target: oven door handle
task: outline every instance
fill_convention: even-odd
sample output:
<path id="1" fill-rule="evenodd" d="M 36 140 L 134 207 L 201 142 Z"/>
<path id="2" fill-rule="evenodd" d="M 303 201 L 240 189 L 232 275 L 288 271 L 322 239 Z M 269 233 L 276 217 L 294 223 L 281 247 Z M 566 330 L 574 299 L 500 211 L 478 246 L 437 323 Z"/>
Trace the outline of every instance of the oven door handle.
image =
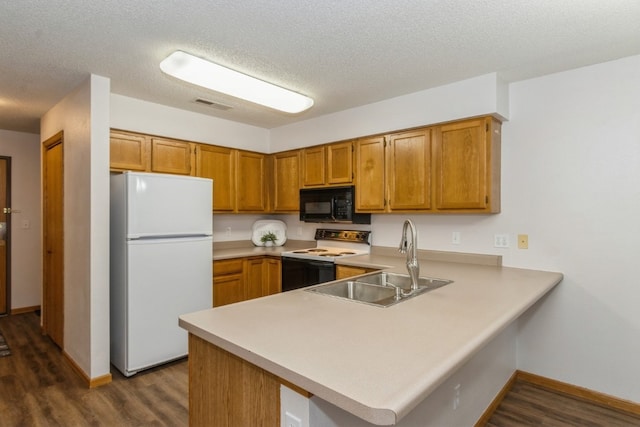
<path id="1" fill-rule="evenodd" d="M 332 266 L 334 263 L 330 261 L 312 261 L 310 260 L 305 262 L 312 266 L 324 268 Z"/>

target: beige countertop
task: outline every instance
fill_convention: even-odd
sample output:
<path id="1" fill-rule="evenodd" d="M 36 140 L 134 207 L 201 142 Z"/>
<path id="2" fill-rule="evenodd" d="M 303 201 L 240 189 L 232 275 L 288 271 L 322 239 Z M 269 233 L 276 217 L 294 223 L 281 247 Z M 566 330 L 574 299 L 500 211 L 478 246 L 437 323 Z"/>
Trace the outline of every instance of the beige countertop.
<path id="1" fill-rule="evenodd" d="M 558 273 L 501 267 L 499 262 L 489 265 L 436 261 L 420 259 L 421 275 L 449 279 L 454 283 L 387 308 L 382 308 L 298 290 L 179 316 L 179 325 L 192 333 L 374 424 L 389 425 L 397 423 L 488 342 L 562 280 L 562 274 Z M 342 264 L 387 268 L 391 271 L 404 271 L 404 258 L 390 255 L 390 251 L 341 260 Z"/>
<path id="2" fill-rule="evenodd" d="M 281 256 L 282 252 L 303 248 L 315 247 L 317 242 L 313 241 L 288 240 L 283 246 L 264 247 L 262 246 L 256 246 L 250 241 L 215 242 L 213 248 L 213 261 L 228 259 L 258 256 Z"/>

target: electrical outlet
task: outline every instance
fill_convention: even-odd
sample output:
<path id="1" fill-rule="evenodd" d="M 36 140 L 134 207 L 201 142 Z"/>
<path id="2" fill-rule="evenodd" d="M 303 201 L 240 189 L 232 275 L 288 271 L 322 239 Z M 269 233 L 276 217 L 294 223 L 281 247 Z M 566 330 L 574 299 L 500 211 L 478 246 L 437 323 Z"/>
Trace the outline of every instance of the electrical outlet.
<path id="1" fill-rule="evenodd" d="M 453 406 L 453 410 L 457 410 L 460 405 L 460 392 L 461 386 L 462 385 L 458 384 L 454 387 Z"/>
<path id="2" fill-rule="evenodd" d="M 509 235 L 507 234 L 495 234 L 494 237 L 494 247 L 499 248 L 508 248 L 509 246 Z"/>
<path id="3" fill-rule="evenodd" d="M 231 234 L 231 229 L 232 231 L 231 227 L 226 227 L 225 232 L 226 236 L 230 236 Z"/>
<path id="4" fill-rule="evenodd" d="M 528 249 L 528 235 L 526 234 L 519 234 L 518 237 L 518 248 L 521 249 Z"/>
<path id="5" fill-rule="evenodd" d="M 285 414 L 285 427 L 302 427 L 302 423 L 301 419 L 292 414 L 287 411 Z"/>

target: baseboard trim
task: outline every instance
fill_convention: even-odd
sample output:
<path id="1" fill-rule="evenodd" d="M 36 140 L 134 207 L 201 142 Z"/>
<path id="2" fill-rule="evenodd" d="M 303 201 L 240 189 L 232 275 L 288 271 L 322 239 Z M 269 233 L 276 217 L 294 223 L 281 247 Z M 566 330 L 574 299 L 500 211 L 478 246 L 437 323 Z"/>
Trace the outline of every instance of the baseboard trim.
<path id="1" fill-rule="evenodd" d="M 26 313 L 33 312 L 37 311 L 41 309 L 41 305 L 38 305 L 34 306 L 24 307 L 13 309 L 12 309 L 10 314 L 13 315 L 21 314 Z"/>
<path id="2" fill-rule="evenodd" d="M 66 351 L 63 351 L 63 355 L 70 365 L 76 374 L 80 376 L 86 384 L 88 388 L 94 388 L 100 386 L 105 385 L 112 382 L 112 377 L 111 373 L 107 374 L 94 378 L 90 378 L 77 364 Z"/>
<path id="3" fill-rule="evenodd" d="M 517 381 L 524 381 L 547 389 L 555 392 L 571 396 L 591 403 L 600 405 L 635 415 L 640 415 L 640 403 L 633 402 L 560 381 L 518 370 L 516 370 L 504 386 L 474 425 L 474 427 L 482 427 L 486 425 L 513 385 Z"/>
<path id="4" fill-rule="evenodd" d="M 517 379 L 518 371 L 515 371 L 511 376 L 507 382 L 493 400 L 490 404 L 485 410 L 481 416 L 474 425 L 474 427 L 482 427 L 486 426 L 492 416 L 507 394 L 510 390 Z"/>
<path id="5" fill-rule="evenodd" d="M 524 381 L 561 393 L 590 402 L 598 404 L 636 415 L 640 415 L 640 403 L 633 402 L 628 400 L 622 399 L 599 392 L 537 375 L 521 371 L 516 371 L 517 379 Z"/>

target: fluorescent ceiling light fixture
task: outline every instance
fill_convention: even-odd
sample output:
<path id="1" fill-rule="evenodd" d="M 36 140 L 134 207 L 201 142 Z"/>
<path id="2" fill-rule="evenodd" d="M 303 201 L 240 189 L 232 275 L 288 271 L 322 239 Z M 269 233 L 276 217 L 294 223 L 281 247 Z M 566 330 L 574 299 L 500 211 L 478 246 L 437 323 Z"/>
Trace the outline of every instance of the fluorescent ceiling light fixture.
<path id="1" fill-rule="evenodd" d="M 232 96 L 246 100 L 288 113 L 298 113 L 309 109 L 314 103 L 313 99 L 308 97 L 222 66 L 181 51 L 175 51 L 160 63 L 161 70 L 165 73 L 190 83 Z"/>

